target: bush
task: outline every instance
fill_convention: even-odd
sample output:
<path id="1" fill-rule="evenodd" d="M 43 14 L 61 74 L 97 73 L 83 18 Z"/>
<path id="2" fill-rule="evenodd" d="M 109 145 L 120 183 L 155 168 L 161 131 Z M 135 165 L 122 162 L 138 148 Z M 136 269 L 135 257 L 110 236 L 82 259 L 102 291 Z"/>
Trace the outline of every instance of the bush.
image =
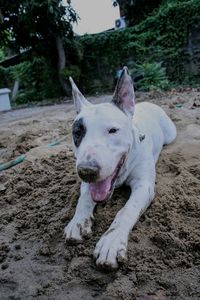
<path id="1" fill-rule="evenodd" d="M 52 98 L 56 97 L 61 94 L 61 89 L 58 81 L 56 72 L 50 64 L 45 58 L 41 57 L 35 57 L 30 61 L 26 61 L 14 66 L 7 68 L 0 67 L 0 86 L 4 87 L 7 86 L 12 87 L 15 80 L 19 80 L 20 84 L 20 88 L 16 99 L 16 103 L 20 104 L 30 102 L 40 101 L 47 98 Z"/>
<path id="2" fill-rule="evenodd" d="M 4 59 L 5 57 L 5 53 L 4 48 L 0 48 L 0 61 Z"/>
<path id="3" fill-rule="evenodd" d="M 4 88 L 8 86 L 8 81 L 9 73 L 7 69 L 1 66 L 0 67 L 0 88 Z"/>
<path id="4" fill-rule="evenodd" d="M 165 89 L 169 86 L 169 82 L 166 75 L 166 71 L 164 67 L 162 67 L 161 63 L 144 63 L 144 64 L 136 66 L 136 70 L 133 71 L 137 72 L 142 77 L 144 77 L 138 81 L 134 84 L 136 88 L 136 89 L 146 91 L 157 89 L 161 89 L 161 90 Z"/>
<path id="5" fill-rule="evenodd" d="M 68 79 L 70 76 L 77 81 L 79 81 L 80 76 L 81 72 L 80 68 L 79 67 L 75 65 L 72 65 L 66 68 L 62 71 L 62 76 L 65 80 L 69 80 Z"/>

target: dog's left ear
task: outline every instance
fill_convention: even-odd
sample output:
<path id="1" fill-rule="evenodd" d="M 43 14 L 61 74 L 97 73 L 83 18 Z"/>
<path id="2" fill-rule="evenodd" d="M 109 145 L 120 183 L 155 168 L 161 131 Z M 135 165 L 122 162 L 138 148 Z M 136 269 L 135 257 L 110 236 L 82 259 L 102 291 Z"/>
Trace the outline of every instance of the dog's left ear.
<path id="1" fill-rule="evenodd" d="M 77 113 L 79 113 L 83 107 L 83 106 L 87 106 L 92 104 L 86 100 L 86 99 L 79 90 L 72 78 L 73 77 L 69 77 L 70 82 L 72 87 L 72 93 L 73 97 L 76 110 Z"/>
<path id="2" fill-rule="evenodd" d="M 129 74 L 128 69 L 127 67 L 123 67 L 123 70 L 116 86 L 112 102 L 119 108 L 127 115 L 129 116 L 133 116 L 134 112 L 135 104 L 135 97 L 132 79 L 130 75 Z"/>

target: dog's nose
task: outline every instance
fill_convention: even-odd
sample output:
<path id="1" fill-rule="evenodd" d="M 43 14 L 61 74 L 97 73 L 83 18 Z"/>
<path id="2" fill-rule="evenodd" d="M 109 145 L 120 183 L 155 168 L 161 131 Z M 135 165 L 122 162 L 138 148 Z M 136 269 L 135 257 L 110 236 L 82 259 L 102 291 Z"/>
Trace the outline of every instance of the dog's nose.
<path id="1" fill-rule="evenodd" d="M 97 162 L 89 162 L 91 163 L 85 162 L 87 163 L 80 163 L 77 167 L 77 171 L 79 176 L 83 181 L 88 182 L 95 182 L 99 175 L 100 171 L 100 167 Z"/>

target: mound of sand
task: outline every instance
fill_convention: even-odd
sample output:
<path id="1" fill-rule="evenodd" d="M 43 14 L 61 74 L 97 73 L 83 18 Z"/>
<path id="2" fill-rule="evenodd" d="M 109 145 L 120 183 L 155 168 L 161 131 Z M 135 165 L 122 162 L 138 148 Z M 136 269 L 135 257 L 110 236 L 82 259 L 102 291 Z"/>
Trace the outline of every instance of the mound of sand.
<path id="1" fill-rule="evenodd" d="M 74 115 L 72 105 L 61 105 L 8 112 L 0 115 L 0 162 L 4 162 L 26 152 L 26 160 L 19 165 L 0 173 L 0 234 L 0 299 L 88 299 L 126 299 L 149 300 L 176 299 L 200 299 L 200 220 L 200 108 L 190 110 L 191 102 L 200 95 L 196 92 L 163 95 L 152 100 L 146 95 L 147 99 L 162 106 L 176 123 L 178 131 L 177 140 L 171 145 L 164 148 L 157 165 L 157 173 L 156 196 L 152 204 L 133 230 L 130 235 L 128 247 L 128 261 L 115 272 L 108 273 L 96 268 L 92 255 L 96 243 L 109 226 L 117 212 L 125 203 L 130 192 L 128 188 L 123 187 L 115 191 L 112 200 L 103 206 L 97 206 L 92 237 L 77 245 L 69 245 L 64 243 L 63 232 L 64 226 L 73 216 L 79 194 L 79 180 L 75 171 L 73 154 L 71 148 L 71 125 Z M 64 140 L 58 145 L 51 148 L 46 145 L 57 138 Z M 176 99 L 182 99 L 182 107 L 175 107 Z"/>

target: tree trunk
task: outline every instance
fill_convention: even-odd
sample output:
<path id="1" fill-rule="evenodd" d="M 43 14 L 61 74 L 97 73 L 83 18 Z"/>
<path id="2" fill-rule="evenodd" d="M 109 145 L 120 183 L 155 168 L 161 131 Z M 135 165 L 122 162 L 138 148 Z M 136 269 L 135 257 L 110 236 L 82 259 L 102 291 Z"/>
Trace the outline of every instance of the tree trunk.
<path id="1" fill-rule="evenodd" d="M 60 36 L 57 36 L 56 39 L 56 43 L 58 55 L 58 75 L 60 83 L 65 94 L 68 94 L 69 90 L 66 80 L 64 79 L 63 78 L 61 74 L 62 70 L 65 68 L 66 64 L 66 60 L 64 46 L 63 42 Z"/>
<path id="2" fill-rule="evenodd" d="M 14 102 L 17 96 L 17 95 L 19 88 L 19 79 L 18 79 L 16 80 L 15 81 L 14 86 L 12 92 L 11 98 L 12 102 Z"/>

